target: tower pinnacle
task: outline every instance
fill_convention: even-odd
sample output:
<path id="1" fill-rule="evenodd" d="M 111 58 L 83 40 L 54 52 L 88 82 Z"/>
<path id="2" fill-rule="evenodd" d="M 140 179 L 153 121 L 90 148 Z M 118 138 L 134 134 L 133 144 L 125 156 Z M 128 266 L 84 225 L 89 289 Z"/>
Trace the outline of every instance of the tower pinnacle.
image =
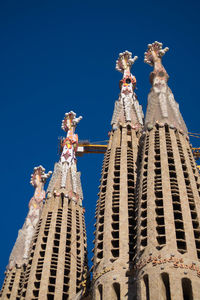
<path id="1" fill-rule="evenodd" d="M 119 57 L 117 61 L 116 62 L 116 70 L 117 70 L 122 73 L 124 74 L 125 72 L 129 72 L 130 74 L 130 70 L 132 66 L 134 63 L 138 58 L 137 56 L 134 56 L 134 58 L 132 58 L 132 53 L 126 50 L 125 52 L 119 54 Z"/>
<path id="2" fill-rule="evenodd" d="M 162 49 L 162 43 L 156 42 L 148 45 L 148 49 L 145 53 L 144 62 L 154 67 L 154 69 L 150 76 L 150 81 L 152 85 L 152 88 L 149 94 L 148 99 L 147 114 L 146 112 L 145 124 L 148 129 L 152 129 L 155 123 L 166 124 L 174 128 L 177 128 L 187 134 L 187 129 L 183 119 L 179 110 L 179 105 L 175 100 L 172 92 L 167 83 L 169 77 L 161 61 L 162 57 L 169 49 L 168 47 Z"/>
<path id="3" fill-rule="evenodd" d="M 71 165 L 71 164 L 75 162 L 75 151 L 77 147 L 78 141 L 78 136 L 79 135 L 75 134 L 75 130 L 76 126 L 82 118 L 82 116 L 81 116 L 78 118 L 76 118 L 76 113 L 75 113 L 72 111 L 68 112 L 70 113 L 65 113 L 65 117 L 63 121 L 62 122 L 61 128 L 66 132 L 67 132 L 67 137 L 64 139 L 63 144 L 63 150 L 61 156 L 61 163 L 67 163 L 69 168 Z"/>
<path id="4" fill-rule="evenodd" d="M 65 113 L 65 117 L 62 122 L 61 128 L 65 131 L 67 132 L 72 128 L 74 128 L 74 130 L 76 126 L 82 118 L 82 116 L 81 116 L 77 118 L 76 117 L 76 113 L 73 112 L 73 111 L 69 111 L 71 112 Z"/>
<path id="5" fill-rule="evenodd" d="M 131 68 L 134 63 L 138 57 L 136 56 L 132 57 L 132 53 L 126 50 L 125 52 L 119 54 L 119 58 L 116 62 L 116 68 L 119 72 L 123 73 L 123 78 L 120 82 L 120 92 L 119 99 L 115 102 L 115 106 L 112 120 L 111 125 L 115 131 L 119 126 L 121 124 L 129 123 L 136 128 L 139 128 L 143 123 L 143 115 L 142 110 L 137 100 L 136 94 L 134 92 L 136 85 L 136 78 L 131 73 Z"/>
<path id="6" fill-rule="evenodd" d="M 169 48 L 167 47 L 166 46 L 163 50 L 162 48 L 163 44 L 156 41 L 154 43 L 150 44 L 148 44 L 148 49 L 146 53 L 145 51 L 145 57 L 144 61 L 150 65 L 152 66 L 156 64 L 155 63 L 159 61 L 161 64 L 161 59 L 168 50 L 169 52 Z"/>
<path id="7" fill-rule="evenodd" d="M 120 87 L 122 96 L 123 95 L 127 95 L 131 93 L 133 93 L 134 90 L 136 85 L 136 78 L 131 73 L 131 68 L 134 63 L 138 58 L 137 56 L 134 56 L 134 58 L 132 58 L 132 53 L 126 50 L 125 52 L 119 54 L 119 57 L 117 61 L 116 62 L 116 70 L 117 70 L 122 73 L 123 73 L 123 78 L 120 82 Z"/>
<path id="8" fill-rule="evenodd" d="M 166 47 L 163 50 L 162 48 L 163 44 L 156 41 L 154 43 L 150 44 L 148 44 L 148 48 L 146 52 L 145 53 L 144 62 L 154 67 L 154 71 L 151 73 L 150 78 L 151 83 L 156 75 L 167 82 L 169 77 L 163 65 L 162 64 L 162 58 L 164 55 L 169 49 L 170 48 Z"/>

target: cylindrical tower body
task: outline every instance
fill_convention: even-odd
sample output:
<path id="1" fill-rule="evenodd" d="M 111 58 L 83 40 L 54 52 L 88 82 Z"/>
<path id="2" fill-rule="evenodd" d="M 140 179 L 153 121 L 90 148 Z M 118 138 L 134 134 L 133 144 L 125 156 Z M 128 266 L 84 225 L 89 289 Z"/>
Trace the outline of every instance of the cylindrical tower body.
<path id="1" fill-rule="evenodd" d="M 133 292 L 133 284 L 128 281 L 127 272 L 129 269 L 135 253 L 135 238 L 136 236 L 134 218 L 135 210 L 135 189 L 137 170 L 137 161 L 138 141 L 143 120 L 141 108 L 140 108 L 134 92 L 134 87 L 135 79 L 126 68 L 123 69 L 124 77 L 121 83 L 121 91 L 119 99 L 115 104 L 115 108 L 112 121 L 113 130 L 111 131 L 107 151 L 104 158 L 99 197 L 96 210 L 96 225 L 94 256 L 93 281 L 92 289 L 93 293 L 93 299 L 127 299 Z M 118 67 L 123 62 L 130 53 L 124 52 L 117 63 Z"/>

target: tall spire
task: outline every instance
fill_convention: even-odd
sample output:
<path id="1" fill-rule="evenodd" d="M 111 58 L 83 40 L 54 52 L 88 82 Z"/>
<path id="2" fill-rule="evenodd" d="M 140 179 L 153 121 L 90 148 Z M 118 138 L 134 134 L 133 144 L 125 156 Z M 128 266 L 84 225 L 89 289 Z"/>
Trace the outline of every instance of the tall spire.
<path id="1" fill-rule="evenodd" d="M 119 99 L 115 102 L 115 106 L 111 124 L 114 130 L 118 128 L 120 124 L 130 123 L 133 128 L 140 128 L 143 124 L 143 116 L 142 109 L 138 102 L 136 95 L 134 91 L 136 86 L 136 78 L 131 73 L 131 68 L 134 63 L 138 57 L 136 56 L 132 57 L 132 53 L 128 51 L 119 54 L 119 58 L 116 62 L 116 68 L 119 72 L 123 73 L 123 77 L 120 81 L 120 92 Z"/>
<path id="2" fill-rule="evenodd" d="M 134 91 L 136 83 L 135 77 L 131 74 L 130 69 L 135 60 L 130 52 L 126 51 L 119 55 L 116 66 L 117 70 L 123 73 L 123 78 L 120 82 L 120 93 L 119 98 L 115 103 L 115 107 L 112 122 L 112 128 L 103 164 L 99 196 L 97 203 L 96 213 L 94 257 L 93 277 L 92 286 L 92 299 L 126 299 L 131 298 L 135 283 L 127 278 L 127 274 L 135 256 L 136 242 L 136 233 L 135 208 L 136 190 L 137 174 L 138 166 L 137 162 L 139 141 L 141 134 L 141 128 L 143 124 L 143 115 Z"/>
<path id="3" fill-rule="evenodd" d="M 145 121 L 145 124 L 149 130 L 157 123 L 163 124 L 167 124 L 173 128 L 177 128 L 187 134 L 187 129 L 180 112 L 178 103 L 175 100 L 172 92 L 167 83 L 169 77 L 162 63 L 162 56 L 170 49 L 167 47 L 162 50 L 162 44 L 156 41 L 153 43 L 148 45 L 148 48 L 145 54 L 144 62 L 154 67 L 154 69 L 150 76 L 150 80 L 152 87 L 148 97 L 148 103 Z"/>
<path id="4" fill-rule="evenodd" d="M 35 192 L 29 203 L 29 211 L 26 219 L 22 229 L 19 230 L 18 237 L 11 253 L 9 260 L 8 269 L 11 270 L 14 266 L 20 267 L 27 262 L 30 246 L 30 244 L 40 217 L 45 197 L 44 185 L 47 179 L 51 174 L 52 172 L 45 173 L 45 169 L 41 165 L 34 168 L 34 172 L 31 176 L 31 182 L 30 180 L 31 185 L 35 188 Z"/>

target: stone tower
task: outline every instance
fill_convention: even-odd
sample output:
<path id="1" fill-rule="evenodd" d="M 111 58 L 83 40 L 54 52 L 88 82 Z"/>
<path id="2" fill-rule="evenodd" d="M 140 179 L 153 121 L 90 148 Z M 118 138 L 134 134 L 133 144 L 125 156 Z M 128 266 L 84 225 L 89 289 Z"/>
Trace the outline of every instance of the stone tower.
<path id="1" fill-rule="evenodd" d="M 130 70 L 132 65 L 137 58 L 132 59 L 132 54 L 127 51 L 119 55 L 116 66 L 117 70 L 123 73 L 123 78 L 120 82 L 120 93 L 119 98 L 115 103 L 113 117 L 111 122 L 112 128 L 106 154 L 105 155 L 102 170 L 102 174 L 99 197 L 96 209 L 96 225 L 94 254 L 93 281 L 92 287 L 93 299 L 99 300 L 105 299 L 126 299 L 132 292 L 133 285 L 127 282 L 126 274 L 135 255 L 135 240 L 136 236 L 134 219 L 135 207 L 135 191 L 137 168 L 137 160 L 138 142 L 143 124 L 143 114 L 134 91 L 136 83 L 135 77 L 131 74 Z"/>
<path id="2" fill-rule="evenodd" d="M 76 159 L 75 153 L 78 143 L 78 137 L 75 133 L 76 126 L 82 117 L 76 118 L 76 114 L 72 112 L 66 113 L 62 125 L 62 129 L 67 132 L 67 136 L 62 142 L 62 154 L 59 162 L 55 164 L 55 168 L 48 188 L 46 198 L 43 189 L 36 195 L 40 198 L 32 198 L 29 213 L 24 226 L 26 227 L 25 236 L 25 241 L 22 247 L 20 243 L 23 237 L 20 231 L 15 247 L 11 255 L 1 299 L 54 299 L 59 300 L 80 298 L 85 291 L 85 284 L 88 270 L 87 269 L 86 233 L 85 229 L 84 210 L 82 206 L 83 197 L 80 179 L 80 172 L 77 172 Z M 32 212 L 32 207 L 36 204 L 40 209 L 38 213 Z M 37 176 L 33 175 L 32 182 L 36 183 Z M 45 198 L 45 203 L 40 205 L 41 201 Z M 43 170 L 43 177 L 47 177 Z M 32 223 L 29 230 L 28 223 Z M 10 295 L 7 294 L 10 289 Z"/>
<path id="3" fill-rule="evenodd" d="M 133 270 L 133 277 L 137 282 L 137 299 L 146 300 L 152 299 L 157 300 L 165 300 L 200 299 L 200 222 L 200 182 L 199 173 L 195 163 L 185 124 L 179 110 L 179 106 L 167 84 L 168 75 L 162 64 L 161 58 L 169 48 L 162 49 L 162 43 L 155 42 L 149 45 L 145 57 L 145 62 L 155 67 L 150 76 L 152 87 L 148 97 L 148 104 L 145 122 L 144 134 L 141 140 L 142 158 L 138 181 L 137 234 L 137 255 Z"/>

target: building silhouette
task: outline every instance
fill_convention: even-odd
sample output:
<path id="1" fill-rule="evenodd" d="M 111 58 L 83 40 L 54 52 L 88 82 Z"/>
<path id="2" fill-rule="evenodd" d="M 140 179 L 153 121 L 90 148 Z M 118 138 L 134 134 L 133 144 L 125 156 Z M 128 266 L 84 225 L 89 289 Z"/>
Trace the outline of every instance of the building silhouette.
<path id="1" fill-rule="evenodd" d="M 117 300 L 121 299 L 136 300 L 200 300 L 200 177 L 189 140 L 188 131 L 172 92 L 168 86 L 168 75 L 162 64 L 162 57 L 169 50 L 157 42 L 148 45 L 144 61 L 154 68 L 149 78 L 152 86 L 149 96 L 145 119 L 135 93 L 136 79 L 131 73 L 131 68 L 137 57 L 126 51 L 120 54 L 115 68 L 122 73 L 119 98 L 115 103 L 108 143 L 103 162 L 101 181 L 95 216 L 96 217 L 92 278 L 90 283 L 87 261 L 87 251 L 82 190 L 80 180 L 80 174 L 77 170 L 75 154 L 78 146 L 78 137 L 75 133 L 75 128 L 81 117 L 77 118 L 74 112 L 66 113 L 61 127 L 67 132 L 67 137 L 62 141 L 61 158 L 56 164 L 45 197 L 44 186 L 45 180 L 50 174 L 46 174 L 42 166 L 35 168 L 31 181 L 36 190 L 30 202 L 28 215 L 11 253 L 1 294 L 1 299 L 68 299 Z"/>

